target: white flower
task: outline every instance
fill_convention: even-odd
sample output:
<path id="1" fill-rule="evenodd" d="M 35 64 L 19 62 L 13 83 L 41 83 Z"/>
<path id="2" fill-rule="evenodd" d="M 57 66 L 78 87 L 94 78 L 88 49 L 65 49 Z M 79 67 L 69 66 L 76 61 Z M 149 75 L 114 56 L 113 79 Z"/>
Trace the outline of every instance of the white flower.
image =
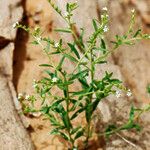
<path id="1" fill-rule="evenodd" d="M 36 84 L 35 82 L 33 85 L 33 88 L 37 88 L 38 86 L 37 82 Z"/>
<path id="2" fill-rule="evenodd" d="M 120 98 L 121 96 L 121 90 L 117 90 L 116 93 L 115 93 L 117 98 Z"/>
<path id="3" fill-rule="evenodd" d="M 19 22 L 16 22 L 13 24 L 13 28 L 16 28 L 17 25 L 19 25 Z"/>
<path id="4" fill-rule="evenodd" d="M 35 78 L 33 81 L 33 88 L 37 88 L 38 86 L 37 82 L 38 82 Z"/>
<path id="5" fill-rule="evenodd" d="M 68 17 L 68 12 L 65 12 L 64 15 L 66 17 Z"/>
<path id="6" fill-rule="evenodd" d="M 128 97 L 132 96 L 132 93 L 130 89 L 127 91 L 127 95 Z"/>
<path id="7" fill-rule="evenodd" d="M 135 13 L 135 9 L 132 9 L 131 12 L 134 13 Z"/>
<path id="8" fill-rule="evenodd" d="M 36 38 L 36 39 L 39 44 L 42 38 L 41 36 L 40 36 Z"/>
<path id="9" fill-rule="evenodd" d="M 102 13 L 101 18 L 103 19 L 104 18 L 108 19 L 109 15 L 107 14 L 103 15 Z"/>
<path id="10" fill-rule="evenodd" d="M 108 10 L 107 7 L 103 7 L 105 8 L 102 8 L 102 10 L 107 11 Z"/>
<path id="11" fill-rule="evenodd" d="M 101 18 L 104 18 L 106 16 L 102 15 L 101 14 Z"/>
<path id="12" fill-rule="evenodd" d="M 18 99 L 19 99 L 23 98 L 23 94 L 21 93 L 18 94 Z"/>
<path id="13" fill-rule="evenodd" d="M 30 95 L 26 95 L 25 100 L 29 100 L 30 99 Z"/>
<path id="14" fill-rule="evenodd" d="M 40 117 L 41 116 L 41 112 L 34 112 L 31 114 L 35 117 Z"/>
<path id="15" fill-rule="evenodd" d="M 56 48 L 59 47 L 59 43 L 55 43 L 54 47 Z"/>
<path id="16" fill-rule="evenodd" d="M 38 81 L 35 79 L 33 79 L 33 82 L 36 83 Z"/>
<path id="17" fill-rule="evenodd" d="M 105 25 L 103 29 L 104 32 L 107 32 L 109 30 L 107 26 Z"/>
<path id="18" fill-rule="evenodd" d="M 58 80 L 58 78 L 54 77 L 52 80 L 53 83 L 56 83 Z"/>

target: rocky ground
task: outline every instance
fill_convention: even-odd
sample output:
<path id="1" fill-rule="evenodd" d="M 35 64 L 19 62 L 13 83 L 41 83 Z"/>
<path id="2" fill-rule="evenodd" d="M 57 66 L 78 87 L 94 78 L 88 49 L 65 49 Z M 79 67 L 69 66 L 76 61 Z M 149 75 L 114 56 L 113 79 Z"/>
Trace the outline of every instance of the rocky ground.
<path id="1" fill-rule="evenodd" d="M 12 20 L 9 22 L 5 21 L 0 23 L 0 45 L 0 61 L 0 74 L 4 76 L 1 80 L 7 83 L 11 82 L 12 74 L 13 76 L 13 82 L 18 93 L 25 93 L 29 94 L 33 93 L 32 83 L 33 79 L 39 79 L 43 76 L 41 68 L 37 66 L 42 63 L 47 63 L 47 59 L 40 47 L 36 47 L 31 44 L 32 38 L 31 36 L 21 30 L 17 32 L 16 40 L 14 41 L 16 35 L 15 30 L 12 29 L 12 24 L 20 19 L 22 15 L 21 5 L 23 3 L 24 15 L 22 23 L 27 25 L 33 28 L 37 26 L 41 26 L 43 31 L 43 36 L 49 36 L 54 39 L 58 40 L 62 35 L 55 34 L 53 28 L 65 26 L 64 21 L 63 23 L 57 14 L 55 13 L 46 0 L 36 0 L 36 4 L 34 0 L 25 0 L 20 4 L 18 0 L 14 0 L 12 7 L 9 7 L 15 11 L 4 9 L 8 12 L 12 12 L 8 16 L 12 16 Z M 132 48 L 127 46 L 120 49 L 109 57 L 109 65 L 98 66 L 97 72 L 97 76 L 102 76 L 104 71 L 107 70 L 113 71 L 115 76 L 124 81 L 126 86 L 132 90 L 133 95 L 130 99 L 124 96 L 119 100 L 112 96 L 107 98 L 104 102 L 99 105 L 100 114 L 103 120 L 97 121 L 97 128 L 99 129 L 110 122 L 124 122 L 127 118 L 130 107 L 129 106 L 133 101 L 137 106 L 149 103 L 150 98 L 146 91 L 147 84 L 150 83 L 150 51 L 149 53 L 150 45 L 150 41 L 142 41 L 141 43 L 137 44 Z M 103 0 L 78 0 L 80 6 L 76 12 L 75 19 L 77 23 L 77 28 L 85 26 L 87 35 L 85 40 L 92 31 L 91 20 L 93 18 L 98 18 L 101 12 L 101 8 L 105 6 L 109 7 L 110 19 L 110 28 L 111 34 L 107 35 L 108 40 L 112 39 L 115 34 L 121 34 L 125 32 L 128 26 L 131 8 L 135 8 L 137 12 L 137 22 L 136 26 L 142 26 L 143 32 L 150 33 L 150 6 L 150 0 L 139 0 L 138 2 L 135 0 L 116 0 L 107 2 Z M 137 134 L 133 131 L 129 133 L 124 131 L 122 136 L 127 138 L 132 143 L 133 143 L 137 146 L 135 147 L 125 141 L 123 138 L 116 135 L 111 138 L 110 141 L 101 143 L 97 138 L 93 150 L 102 148 L 108 150 L 131 150 L 139 149 L 144 150 L 149 150 L 150 133 L 149 132 L 150 127 L 149 122 L 150 118 L 150 114 L 142 116 L 141 122 L 144 127 L 143 131 Z M 49 122 L 44 120 L 40 117 L 27 118 L 27 120 L 22 116 L 24 124 L 28 130 L 36 150 L 63 150 L 65 149 L 61 142 L 55 137 L 49 135 L 50 127 Z M 64 10 L 65 3 L 63 0 L 54 0 Z M 10 108 L 12 107 L 8 105 L 9 101 L 11 105 L 13 99 L 10 99 L 5 106 Z M 0 110 L 0 116 L 5 113 L 3 106 Z M 14 49 L 14 53 L 13 68 L 12 67 L 12 53 Z M 64 35 L 66 42 L 72 38 Z M 70 64 L 66 67 L 71 70 L 72 64 Z M 0 4 L 6 3 L 6 0 L 1 0 Z M 4 140 L 0 138 L 0 143 L 3 145 Z M 54 62 L 57 63 L 58 57 L 54 58 Z M 4 85 L 7 87 L 0 87 L 1 88 L 8 88 L 8 85 Z M 2 92 L 3 95 L 9 95 L 6 93 Z M 13 2 L 7 0 L 8 4 Z M 11 150 L 16 150 L 14 146 Z M 25 149 L 31 149 L 30 145 L 29 147 Z M 6 19 L 6 15 L 2 17 Z M 11 118 L 11 114 L 7 115 Z M 6 150 L 5 146 L 2 150 Z M 19 16 L 15 17 L 17 13 Z M 13 9 L 17 7 L 19 9 Z M 1 123 L 4 123 L 3 119 Z M 14 129 L 12 133 L 15 133 Z M 4 27 L 8 26 L 8 28 Z M 24 131 L 24 129 L 20 129 Z"/>

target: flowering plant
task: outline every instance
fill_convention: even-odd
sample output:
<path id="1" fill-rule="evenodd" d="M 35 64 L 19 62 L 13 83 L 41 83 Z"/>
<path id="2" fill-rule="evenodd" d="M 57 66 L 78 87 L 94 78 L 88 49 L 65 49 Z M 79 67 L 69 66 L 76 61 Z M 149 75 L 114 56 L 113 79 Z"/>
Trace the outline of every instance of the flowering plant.
<path id="1" fill-rule="evenodd" d="M 50 4 L 62 18 L 67 23 L 68 27 L 61 29 L 56 29 L 57 32 L 71 34 L 74 40 L 65 47 L 61 38 L 58 42 L 46 37 L 42 37 L 42 33 L 39 27 L 35 28 L 32 32 L 30 28 L 18 23 L 14 24 L 15 27 L 24 29 L 32 35 L 34 39 L 33 44 L 40 45 L 45 54 L 47 55 L 50 62 L 49 64 L 41 64 L 40 66 L 49 68 L 45 72 L 47 76 L 38 81 L 35 80 L 33 85 L 42 102 L 39 109 L 35 108 L 34 105 L 37 97 L 27 95 L 24 99 L 24 96 L 19 94 L 19 99 L 21 102 L 25 113 L 32 112 L 40 112 L 49 119 L 52 126 L 54 127 L 50 134 L 59 135 L 68 142 L 68 149 L 75 150 L 79 148 L 77 141 L 80 137 L 84 142 L 84 148 L 87 149 L 89 145 L 89 140 L 92 136 L 94 131 L 92 124 L 94 113 L 97 108 L 98 104 L 108 96 L 114 93 L 118 99 L 124 91 L 128 96 L 132 96 L 131 90 L 123 86 L 122 81 L 113 77 L 113 73 L 105 72 L 104 78 L 98 79 L 95 77 L 96 67 L 99 64 L 107 63 L 107 57 L 122 45 L 133 45 L 135 41 L 138 41 L 144 39 L 150 39 L 150 35 L 142 33 L 141 28 L 134 32 L 133 27 L 135 20 L 135 12 L 133 9 L 132 13 L 131 22 L 128 31 L 122 36 L 116 35 L 111 48 L 106 44 L 105 33 L 109 31 L 108 24 L 109 17 L 107 11 L 107 7 L 103 8 L 103 13 L 100 20 L 93 19 L 92 22 L 94 30 L 87 41 L 83 40 L 84 35 L 84 31 L 83 27 L 79 35 L 76 33 L 73 20 L 72 21 L 73 11 L 78 7 L 77 3 L 67 3 L 66 7 L 66 11 L 65 15 L 51 0 L 47 0 Z M 137 109 L 131 106 L 129 117 L 129 121 L 119 127 L 115 125 L 110 125 L 101 133 L 98 135 L 109 136 L 123 130 L 135 129 L 140 131 L 140 126 L 136 122 L 137 118 L 144 112 L 150 110 L 150 105 L 143 109 Z M 81 113 L 85 115 L 86 123 L 84 124 L 75 125 L 75 120 L 79 117 Z M 74 67 L 72 71 L 65 70 L 63 66 L 68 60 L 74 64 Z M 52 60 L 52 55 L 59 55 L 61 58 L 59 64 L 54 64 Z M 72 87 L 77 81 L 81 89 L 72 91 L 71 85 Z M 59 95 L 54 95 L 53 92 L 56 88 L 63 93 Z"/>

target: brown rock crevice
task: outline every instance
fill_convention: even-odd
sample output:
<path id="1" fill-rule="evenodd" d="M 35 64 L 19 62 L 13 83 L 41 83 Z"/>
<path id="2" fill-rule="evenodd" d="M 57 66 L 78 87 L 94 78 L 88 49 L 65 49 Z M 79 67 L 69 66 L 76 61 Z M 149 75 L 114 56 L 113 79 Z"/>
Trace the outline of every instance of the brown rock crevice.
<path id="1" fill-rule="evenodd" d="M 15 48 L 13 54 L 13 83 L 15 87 L 16 91 L 17 89 L 18 81 L 22 72 L 24 68 L 24 62 L 26 61 L 27 57 L 26 47 L 28 40 L 29 36 L 27 32 L 22 29 L 18 29 L 17 32 L 16 38 L 14 42 L 15 44 Z M 23 0 L 22 3 L 23 11 L 24 9 L 22 21 L 20 23 L 24 25 L 28 26 L 28 19 L 26 9 L 26 0 Z"/>
<path id="2" fill-rule="evenodd" d="M 23 11 L 21 3 L 21 0 L 1 0 L 0 3 L 0 103 L 1 101 L 0 110 L 0 149 L 5 150 L 32 150 L 35 148 L 34 147 L 29 136 L 29 135 L 23 125 L 19 115 L 17 111 L 16 110 L 19 106 L 15 89 L 14 88 L 12 81 L 13 71 L 13 58 L 14 44 L 15 44 L 14 40 L 16 36 L 16 29 L 13 29 L 13 24 L 18 21 L 18 22 L 21 20 Z"/>

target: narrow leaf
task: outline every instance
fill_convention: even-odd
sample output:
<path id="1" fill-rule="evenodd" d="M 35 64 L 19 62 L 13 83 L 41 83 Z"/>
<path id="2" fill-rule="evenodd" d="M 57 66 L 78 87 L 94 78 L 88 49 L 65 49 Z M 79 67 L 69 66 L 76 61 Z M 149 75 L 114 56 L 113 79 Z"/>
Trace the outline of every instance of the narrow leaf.
<path id="1" fill-rule="evenodd" d="M 74 52 L 78 59 L 80 59 L 80 56 L 77 50 L 74 45 L 73 45 L 70 43 L 68 43 L 68 45 L 73 52 Z"/>

